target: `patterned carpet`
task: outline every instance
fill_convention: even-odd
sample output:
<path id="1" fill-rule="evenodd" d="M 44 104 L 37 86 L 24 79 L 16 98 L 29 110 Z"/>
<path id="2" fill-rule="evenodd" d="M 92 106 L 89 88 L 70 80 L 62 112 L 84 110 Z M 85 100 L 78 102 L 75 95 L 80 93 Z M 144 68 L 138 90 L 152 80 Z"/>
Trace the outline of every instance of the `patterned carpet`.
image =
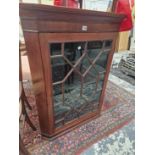
<path id="1" fill-rule="evenodd" d="M 33 108 L 33 110 L 28 112 L 31 118 L 31 119 L 37 128 L 38 130 L 34 132 L 35 131 L 32 131 L 26 123 L 23 138 L 26 146 L 31 153 L 33 155 L 77 155 L 84 151 L 87 148 L 96 142 L 100 140 L 119 129 L 130 122 L 134 117 L 134 95 L 128 92 L 109 81 L 106 90 L 105 105 L 103 108 L 102 113 L 100 117 L 89 122 L 84 125 L 79 127 L 68 133 L 64 135 L 59 137 L 53 141 L 49 141 L 42 139 L 40 134 L 37 114 L 37 110 L 36 109 L 34 96 L 30 90 L 31 86 L 30 83 L 25 83 L 25 88 L 27 93 L 26 93 L 31 104 Z"/>
<path id="2" fill-rule="evenodd" d="M 80 154 L 83 155 L 134 155 L 135 153 L 135 123 L 133 119 L 129 124 L 125 125 L 124 127 L 113 133 L 106 138 L 104 138 L 100 141 L 94 144 L 86 150 Z"/>

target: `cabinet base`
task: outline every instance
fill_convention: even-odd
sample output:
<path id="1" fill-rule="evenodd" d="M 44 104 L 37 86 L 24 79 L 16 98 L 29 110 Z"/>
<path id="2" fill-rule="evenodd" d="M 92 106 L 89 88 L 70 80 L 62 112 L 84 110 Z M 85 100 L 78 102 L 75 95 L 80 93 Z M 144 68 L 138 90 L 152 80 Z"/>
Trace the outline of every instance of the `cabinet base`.
<path id="1" fill-rule="evenodd" d="M 101 114 L 94 112 L 96 113 L 92 113 L 90 117 L 90 115 L 80 119 L 79 122 L 75 120 L 74 122 L 76 123 L 74 123 L 68 124 L 61 129 L 62 130 L 56 130 L 53 134 L 49 135 L 51 134 L 48 134 L 41 132 L 42 138 L 46 140 L 53 140 L 73 130 L 77 128 L 78 127 L 82 126 L 82 125 L 87 123 L 88 122 L 89 122 L 94 119 L 98 118 L 100 115 Z"/>

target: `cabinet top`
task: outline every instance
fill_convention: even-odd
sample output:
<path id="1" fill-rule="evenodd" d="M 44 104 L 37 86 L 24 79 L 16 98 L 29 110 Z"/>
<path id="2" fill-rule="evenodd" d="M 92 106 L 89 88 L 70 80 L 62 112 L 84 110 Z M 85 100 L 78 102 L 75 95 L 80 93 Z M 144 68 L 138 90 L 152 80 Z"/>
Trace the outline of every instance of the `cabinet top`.
<path id="1" fill-rule="evenodd" d="M 19 3 L 19 14 L 21 19 L 22 25 L 24 31 L 43 32 L 81 32 L 84 30 L 81 30 L 81 25 L 83 26 L 88 25 L 88 31 L 86 32 L 105 32 L 110 31 L 115 32 L 113 31 L 118 31 L 119 27 L 119 26 L 123 20 L 126 16 L 123 14 L 119 14 L 104 12 L 95 11 L 89 10 L 77 9 L 61 7 L 51 6 L 47 5 L 37 4 Z"/>
<path id="2" fill-rule="evenodd" d="M 45 20 L 53 18 L 51 19 L 54 19 L 59 20 L 59 18 L 56 16 L 51 16 L 54 15 L 61 14 L 63 18 L 64 16 L 66 17 L 62 19 L 60 18 L 60 20 L 72 20 L 73 22 L 73 20 L 77 21 L 79 19 L 77 18 L 72 18 L 69 16 L 79 16 L 82 18 L 88 17 L 88 21 L 90 16 L 92 21 L 93 21 L 95 17 L 97 19 L 94 21 L 100 20 L 100 22 L 104 21 L 105 20 L 109 20 L 115 22 L 121 22 L 125 17 L 125 15 L 123 14 L 117 14 L 113 13 L 96 11 L 80 9 L 70 8 L 60 7 L 47 5 L 39 4 L 19 3 L 19 13 L 21 18 L 38 19 L 45 19 Z"/>

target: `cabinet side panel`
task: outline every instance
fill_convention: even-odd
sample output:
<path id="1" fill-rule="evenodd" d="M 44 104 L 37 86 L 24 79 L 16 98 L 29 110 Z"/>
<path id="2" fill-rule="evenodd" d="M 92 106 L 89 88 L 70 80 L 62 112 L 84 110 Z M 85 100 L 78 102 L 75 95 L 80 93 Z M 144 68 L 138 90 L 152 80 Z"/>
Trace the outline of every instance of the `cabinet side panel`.
<path id="1" fill-rule="evenodd" d="M 108 79 L 110 71 L 112 60 L 113 59 L 113 55 L 115 51 L 116 40 L 118 36 L 118 34 L 117 32 L 113 38 L 112 48 L 109 54 L 107 64 L 105 76 L 103 84 L 104 82 L 104 84 L 102 88 L 102 92 L 100 100 L 100 104 L 99 102 L 100 105 L 99 108 L 101 112 L 103 106 L 104 109 L 105 105 L 104 100 L 105 95 L 105 91 L 107 84 Z"/>
<path id="2" fill-rule="evenodd" d="M 36 103 L 38 111 L 40 127 L 41 129 L 41 133 L 45 135 L 49 135 L 52 134 L 52 112 L 50 107 L 47 103 L 47 97 L 45 88 L 44 73 L 43 67 L 42 64 L 42 60 L 40 51 L 40 47 L 39 42 L 38 33 L 33 33 L 25 32 L 24 35 L 26 45 L 28 56 L 30 67 L 32 78 L 33 88 L 36 99 Z"/>

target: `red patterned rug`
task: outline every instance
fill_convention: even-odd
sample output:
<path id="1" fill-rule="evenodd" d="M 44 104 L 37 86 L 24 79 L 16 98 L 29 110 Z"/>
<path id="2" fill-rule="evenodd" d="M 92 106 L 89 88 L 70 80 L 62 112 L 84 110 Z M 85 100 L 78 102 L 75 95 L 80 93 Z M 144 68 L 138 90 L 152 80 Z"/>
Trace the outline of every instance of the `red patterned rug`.
<path id="1" fill-rule="evenodd" d="M 37 131 L 32 131 L 32 130 L 26 123 L 23 138 L 25 144 L 28 149 L 32 155 L 77 155 L 79 154 L 85 149 L 96 142 L 100 140 L 119 129 L 130 122 L 134 117 L 135 108 L 134 103 L 135 103 L 134 99 L 134 95 L 119 87 L 113 83 L 109 81 L 108 80 L 107 90 L 106 88 L 105 104 L 101 116 L 79 127 L 64 135 L 59 137 L 53 141 L 49 141 L 41 138 L 38 120 L 37 111 L 35 104 L 35 99 L 31 90 L 31 84 L 27 82 L 24 85 L 28 99 L 34 110 L 30 111 L 29 110 L 29 115 L 32 121 L 37 128 Z"/>

